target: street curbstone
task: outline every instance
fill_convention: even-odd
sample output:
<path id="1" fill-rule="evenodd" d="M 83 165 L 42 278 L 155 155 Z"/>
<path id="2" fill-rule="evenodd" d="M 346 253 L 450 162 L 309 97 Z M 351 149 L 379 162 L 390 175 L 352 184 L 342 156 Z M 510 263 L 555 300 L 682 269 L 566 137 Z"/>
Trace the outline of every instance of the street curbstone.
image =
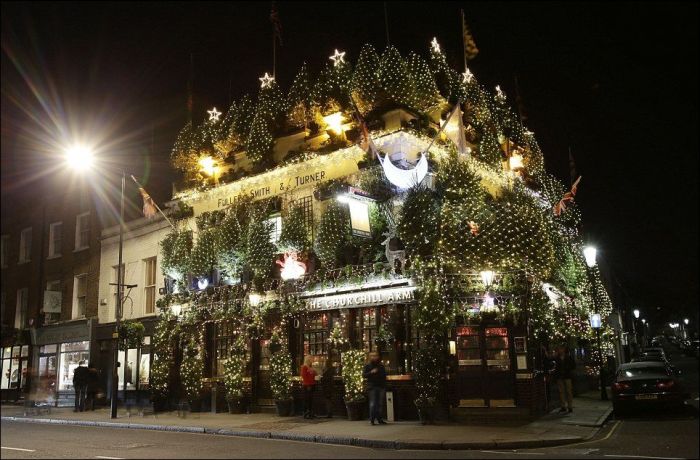
<path id="1" fill-rule="evenodd" d="M 354 438 L 346 437 L 342 437 L 330 435 L 315 435 L 315 442 L 324 444 L 345 445 L 354 445 Z"/>
<path id="2" fill-rule="evenodd" d="M 395 441 L 395 448 L 401 450 L 443 450 L 443 441 L 436 442 L 430 441 Z"/>
<path id="3" fill-rule="evenodd" d="M 442 448 L 445 450 L 465 450 L 488 449 L 492 449 L 496 447 L 496 443 L 493 441 L 465 442 L 455 441 L 444 441 L 442 444 Z"/>

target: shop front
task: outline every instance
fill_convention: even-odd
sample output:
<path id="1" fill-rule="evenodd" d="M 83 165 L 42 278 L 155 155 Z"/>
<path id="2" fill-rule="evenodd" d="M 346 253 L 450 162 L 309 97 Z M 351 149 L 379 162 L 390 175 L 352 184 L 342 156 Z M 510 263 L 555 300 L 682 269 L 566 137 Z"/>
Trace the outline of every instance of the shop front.
<path id="1" fill-rule="evenodd" d="M 93 320 L 82 320 L 66 324 L 49 326 L 37 329 L 34 340 L 36 353 L 35 360 L 36 364 L 36 380 L 33 385 L 36 391 L 35 399 L 48 401 L 57 406 L 73 406 L 75 393 L 73 383 L 73 373 L 81 361 L 87 366 L 91 361 L 91 341 L 93 325 Z"/>
<path id="2" fill-rule="evenodd" d="M 154 320 L 150 318 L 145 318 L 139 321 L 144 325 L 144 333 L 140 344 L 134 343 L 119 348 L 117 360 L 119 364 L 117 368 L 118 395 L 119 401 L 125 401 L 129 405 L 142 406 L 150 401 L 150 372 L 152 361 L 152 355 L 151 344 L 154 326 Z M 99 377 L 98 404 L 104 404 L 111 398 L 114 340 L 112 336 L 114 329 L 114 322 L 97 326 L 95 335 L 98 352 L 97 366 Z"/>

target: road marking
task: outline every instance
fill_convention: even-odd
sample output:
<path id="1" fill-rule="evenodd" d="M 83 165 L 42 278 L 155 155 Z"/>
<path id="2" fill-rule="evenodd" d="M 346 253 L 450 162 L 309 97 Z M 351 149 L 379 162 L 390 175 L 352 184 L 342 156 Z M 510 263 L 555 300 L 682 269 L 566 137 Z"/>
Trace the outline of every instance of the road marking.
<path id="1" fill-rule="evenodd" d="M 95 458 L 102 459 L 119 460 L 123 460 L 125 459 L 120 457 L 104 456 L 95 456 Z"/>
<path id="2" fill-rule="evenodd" d="M 618 454 L 612 455 L 607 455 L 606 453 L 605 457 L 626 458 L 633 458 L 648 459 L 671 460 L 683 460 L 683 458 L 677 457 L 662 457 L 652 456 L 630 455 L 622 455 Z"/>
<path id="3" fill-rule="evenodd" d="M 35 452 L 35 450 L 30 449 L 16 448 L 10 447 L 6 447 L 2 446 L 0 449 L 4 449 L 9 450 L 27 452 Z"/>

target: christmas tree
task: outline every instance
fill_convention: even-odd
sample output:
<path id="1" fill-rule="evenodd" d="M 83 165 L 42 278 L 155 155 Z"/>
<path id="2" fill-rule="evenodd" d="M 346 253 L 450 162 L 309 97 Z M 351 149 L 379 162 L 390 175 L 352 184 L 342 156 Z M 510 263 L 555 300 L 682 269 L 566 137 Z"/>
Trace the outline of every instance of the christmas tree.
<path id="1" fill-rule="evenodd" d="M 277 245 L 279 251 L 286 253 L 298 253 L 310 249 L 309 234 L 309 230 L 306 226 L 306 220 L 303 208 L 299 206 L 294 206 L 288 213 L 283 222 L 281 235 Z"/>
<path id="2" fill-rule="evenodd" d="M 315 245 L 315 251 L 321 262 L 322 267 L 328 270 L 336 267 L 338 263 L 340 252 L 347 242 L 349 238 L 349 232 L 348 221 L 345 210 L 338 204 L 332 201 L 328 206 L 319 223 Z"/>
<path id="3" fill-rule="evenodd" d="M 196 243 L 192 251 L 190 262 L 190 271 L 196 276 L 209 276 L 217 264 L 218 259 L 217 254 L 217 233 L 216 229 L 205 229 L 200 232 Z"/>
<path id="4" fill-rule="evenodd" d="M 312 97 L 310 87 L 310 78 L 306 63 L 304 63 L 291 86 L 287 100 L 287 119 L 292 126 L 299 127 L 307 127 L 310 120 L 311 107 Z"/>
<path id="5" fill-rule="evenodd" d="M 414 87 L 406 63 L 396 48 L 390 45 L 385 51 L 380 59 L 378 71 L 378 79 L 382 92 L 383 96 L 386 100 L 396 104 L 409 105 L 414 94 Z"/>
<path id="6" fill-rule="evenodd" d="M 233 119 L 229 134 L 233 141 L 239 144 L 243 144 L 247 140 L 255 114 L 255 105 L 251 97 L 247 94 L 242 97 L 237 106 Z"/>
<path id="7" fill-rule="evenodd" d="M 269 163 L 271 159 L 274 142 L 272 134 L 269 128 L 270 123 L 267 121 L 267 117 L 263 111 L 256 112 L 251 126 L 246 145 L 246 151 L 248 159 L 252 162 L 254 166 L 263 166 Z"/>
<path id="8" fill-rule="evenodd" d="M 411 53 L 408 58 L 407 65 L 408 72 L 413 83 L 413 93 L 411 94 L 409 106 L 419 111 L 425 111 L 434 107 L 440 102 L 440 95 L 428 63 L 416 53 Z"/>
<path id="9" fill-rule="evenodd" d="M 380 88 L 379 81 L 377 77 L 379 66 L 379 58 L 377 53 L 372 45 L 366 43 L 361 50 L 351 81 L 351 95 L 359 111 L 364 114 L 374 109 L 377 103 L 377 95 Z"/>
<path id="10" fill-rule="evenodd" d="M 251 270 L 255 279 L 259 280 L 263 280 L 267 278 L 271 270 L 276 248 L 270 240 L 270 234 L 272 230 L 272 224 L 265 219 L 266 214 L 258 210 L 256 211 L 251 211 L 252 214 L 250 218 L 246 234 L 245 257 L 246 263 Z"/>

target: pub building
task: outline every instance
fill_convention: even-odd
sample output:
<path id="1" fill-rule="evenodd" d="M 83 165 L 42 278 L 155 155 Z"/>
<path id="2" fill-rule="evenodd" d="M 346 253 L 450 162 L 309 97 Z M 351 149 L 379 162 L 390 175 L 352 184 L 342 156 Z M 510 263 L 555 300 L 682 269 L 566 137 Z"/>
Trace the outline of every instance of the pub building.
<path id="1" fill-rule="evenodd" d="M 292 355 L 296 406 L 300 410 L 302 400 L 299 375 L 304 356 L 311 356 L 319 376 L 328 360 L 335 370 L 334 414 L 345 414 L 339 349 L 328 341 L 335 327 L 339 327 L 349 347 L 367 352 L 379 352 L 388 374 L 387 392 L 393 400 L 385 409 L 393 420 L 417 419 L 415 387 L 412 375 L 412 353 L 420 344 L 420 332 L 414 324 L 416 294 L 422 280 L 407 275 L 400 242 L 395 237 L 386 241 L 381 276 L 375 276 L 376 264 L 352 267 L 352 282 L 336 283 L 329 287 L 302 282 L 312 274 L 315 260 L 307 260 L 307 270 L 292 289 L 305 305 L 304 313 L 287 325 L 289 350 Z M 502 319 L 474 320 L 458 315 L 455 322 L 445 333 L 447 366 L 434 378 L 443 380 L 444 394 L 440 395 L 444 411 L 454 419 L 481 411 L 506 411 L 505 416 L 534 416 L 542 412 L 544 401 L 543 381 L 534 372 L 534 356 L 527 346 L 527 322 Z M 182 228 L 194 229 L 196 219 L 203 214 L 224 210 L 242 198 L 274 201 L 276 212 L 269 216 L 272 230 L 271 240 L 276 241 L 284 224 L 281 217 L 290 206 L 302 206 L 311 229 L 333 201 L 347 203 L 353 235 L 367 235 L 371 232 L 368 205 L 374 199 L 357 186 L 360 176 L 372 167 L 390 175 L 375 164 L 368 164 L 365 153 L 357 144 L 313 158 L 207 189 L 177 191 L 168 206 L 174 208 L 184 205 L 192 209 L 192 217 L 176 224 Z M 238 332 L 226 322 L 213 322 L 201 326 L 205 336 L 203 410 L 222 411 L 226 406 L 223 383 L 224 362 Z M 406 110 L 392 110 L 382 116 L 384 132 L 374 136 L 375 147 L 398 164 L 419 165 L 432 140 L 403 127 L 415 116 Z M 261 338 L 248 341 L 246 376 L 251 411 L 273 410 L 274 402 L 270 386 L 270 337 L 280 319 L 267 318 Z M 476 292 L 471 299 L 460 299 L 476 311 L 496 310 L 509 299 L 507 294 L 492 297 Z M 278 162 L 290 148 L 307 148 L 317 140 L 292 135 L 276 141 L 275 156 Z M 232 284 L 215 273 L 205 279 L 188 277 L 189 287 L 194 291 Z M 250 289 L 251 305 L 278 298 L 278 291 L 256 292 Z M 506 187 L 507 181 L 484 172 L 482 180 L 486 189 Z M 447 156 L 447 139 L 430 147 L 429 153 L 434 157 Z M 322 187 L 329 181 L 344 183 L 339 192 L 327 193 Z M 435 176 L 426 169 L 423 184 L 432 187 Z M 272 283 L 281 283 L 279 264 L 275 264 Z M 480 280 L 479 266 L 463 276 Z M 188 308 L 187 303 L 171 307 L 177 316 Z M 236 158 L 236 169 L 246 162 L 244 154 Z M 400 192 L 390 200 L 400 210 Z M 316 393 L 318 407 L 323 408 L 320 391 Z M 488 272 L 495 285 L 494 273 Z"/>

